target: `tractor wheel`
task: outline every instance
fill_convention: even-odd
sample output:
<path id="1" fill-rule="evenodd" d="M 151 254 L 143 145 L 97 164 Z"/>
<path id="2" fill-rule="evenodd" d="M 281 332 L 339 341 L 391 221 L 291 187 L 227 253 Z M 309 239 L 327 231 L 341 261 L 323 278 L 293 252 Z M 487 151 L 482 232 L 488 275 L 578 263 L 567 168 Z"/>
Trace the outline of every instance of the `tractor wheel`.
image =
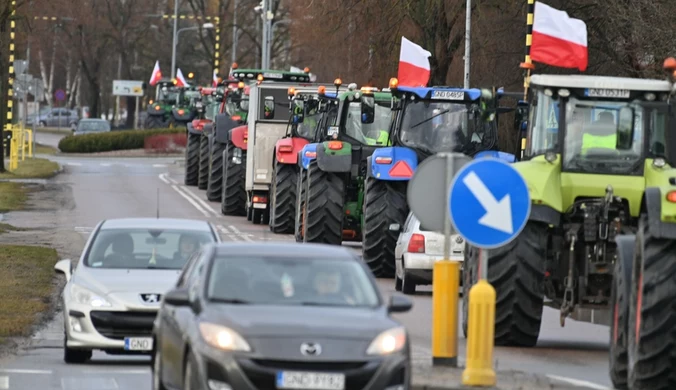
<path id="1" fill-rule="evenodd" d="M 242 151 L 241 163 L 237 164 L 233 162 L 233 158 L 236 147 L 231 143 L 226 143 L 223 155 L 223 173 L 221 203 L 221 211 L 223 215 L 240 216 L 246 216 L 246 211 L 247 196 L 245 188 L 246 151 Z"/>
<path id="2" fill-rule="evenodd" d="M 402 229 L 409 211 L 406 198 L 406 190 L 407 182 L 391 182 L 373 179 L 369 177 L 366 181 L 364 197 L 363 257 L 365 262 L 376 277 L 394 277 L 395 264 L 394 249 L 398 239 L 399 231 L 390 231 L 389 226 L 397 223 Z"/>
<path id="3" fill-rule="evenodd" d="M 489 251 L 488 268 L 488 281 L 496 290 L 495 335 L 495 346 L 505 346 L 532 347 L 536 345 L 539 335 L 543 309 L 545 264 L 548 236 L 548 226 L 535 222 L 529 222 L 515 240 L 504 246 Z M 467 311 L 470 288 L 479 280 L 479 250 L 475 248 L 466 248 L 464 271 L 467 275 L 463 281 L 463 311 Z M 467 324 L 463 322 L 466 337 Z M 468 321 L 466 314 L 462 322 Z"/>
<path id="4" fill-rule="evenodd" d="M 144 126 L 145 129 L 160 128 L 164 127 L 165 122 L 162 116 L 154 115 L 147 115 L 146 120 Z"/>
<path id="5" fill-rule="evenodd" d="M 199 157 L 200 145 L 200 139 L 201 135 L 188 133 L 187 146 L 186 144 L 185 173 L 184 184 L 190 186 L 196 186 L 198 183 Z"/>
<path id="6" fill-rule="evenodd" d="M 341 245 L 343 232 L 345 187 L 343 179 L 338 174 L 322 171 L 318 166 L 315 160 L 310 163 L 307 187 L 307 201 L 303 236 L 305 242 Z"/>
<path id="7" fill-rule="evenodd" d="M 294 235 L 296 242 L 303 242 L 303 234 L 305 218 L 306 192 L 306 188 L 307 182 L 306 178 L 307 174 L 307 171 L 301 168 L 297 178 L 297 185 L 296 192 L 298 195 L 296 200 L 295 221 L 295 231 Z"/>
<path id="8" fill-rule="evenodd" d="M 628 332 L 628 388 L 639 390 L 662 390 L 673 389 L 676 385 L 676 375 L 673 352 L 676 347 L 676 310 L 674 306 L 676 299 L 676 290 L 673 285 L 676 280 L 676 240 L 656 238 L 649 232 L 647 216 L 642 216 L 636 238 L 629 307 Z"/>
<path id="9" fill-rule="evenodd" d="M 290 234 L 294 232 L 295 218 L 298 175 L 297 166 L 292 164 L 281 164 L 275 160 L 272 181 L 272 187 L 271 191 L 269 227 L 271 231 L 277 234 Z"/>
<path id="10" fill-rule="evenodd" d="M 631 269 L 627 270 L 625 264 L 631 265 L 633 261 L 633 251 L 623 251 L 621 247 L 622 243 L 618 242 L 617 254 L 618 258 L 615 262 L 610 304 L 611 316 L 609 359 L 609 372 L 611 380 L 615 389 L 627 389 L 627 335 L 627 331 L 629 311 L 629 306 L 628 297 L 626 292 L 631 282 Z M 636 236 L 627 236 L 627 238 L 631 237 L 635 240 Z"/>
<path id="11" fill-rule="evenodd" d="M 206 190 L 208 184 L 209 164 L 209 147 L 210 139 L 207 135 L 202 135 L 200 139 L 199 167 L 198 174 L 198 189 L 202 190 Z"/>
<path id="12" fill-rule="evenodd" d="M 223 172 L 223 156 L 225 148 L 225 144 L 215 141 L 215 136 L 212 146 L 210 157 L 210 168 L 208 176 L 208 182 L 206 194 L 207 199 L 210 201 L 220 202 L 222 194 Z"/>

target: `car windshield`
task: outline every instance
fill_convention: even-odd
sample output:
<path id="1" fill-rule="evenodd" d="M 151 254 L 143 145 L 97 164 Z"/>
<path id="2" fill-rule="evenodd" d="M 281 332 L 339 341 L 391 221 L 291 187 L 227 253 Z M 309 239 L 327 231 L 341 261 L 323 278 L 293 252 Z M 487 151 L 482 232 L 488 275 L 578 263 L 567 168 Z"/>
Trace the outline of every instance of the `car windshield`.
<path id="1" fill-rule="evenodd" d="M 213 235 L 209 232 L 174 229 L 103 229 L 98 232 L 85 260 L 86 265 L 93 268 L 138 269 L 156 268 L 167 269 L 182 269 L 188 258 L 204 245 L 215 241 Z"/>
<path id="2" fill-rule="evenodd" d="M 345 125 L 345 131 L 348 136 L 355 139 L 362 144 L 371 145 L 386 145 L 388 137 L 391 114 L 390 102 L 376 101 L 375 108 L 374 119 L 373 123 L 366 124 L 362 123 L 361 119 L 362 115 L 360 102 L 350 102 L 348 108 Z"/>
<path id="3" fill-rule="evenodd" d="M 78 131 L 97 132 L 110 131 L 110 124 L 106 121 L 95 121 L 83 120 L 78 123 L 77 130 Z"/>
<path id="4" fill-rule="evenodd" d="M 207 294 L 208 298 L 214 301 L 272 305 L 344 306 L 349 307 L 376 307 L 379 303 L 379 298 L 374 285 L 369 278 L 365 269 L 358 262 L 344 259 L 317 259 L 274 256 L 276 257 L 218 255 L 214 260 L 209 276 Z"/>
<path id="5" fill-rule="evenodd" d="M 469 119 L 468 106 L 464 104 L 445 102 L 415 101 L 408 101 L 405 106 L 399 136 L 403 145 L 430 153 L 447 152 L 452 150 L 457 145 L 467 145 L 473 142 L 478 143 L 482 142 L 484 128 L 474 128 L 475 121 Z"/>
<path id="6" fill-rule="evenodd" d="M 314 139 L 315 133 L 316 135 L 317 126 L 321 119 L 323 113 L 319 111 L 319 99 L 310 98 L 304 102 L 305 107 L 304 108 L 305 113 L 304 114 L 303 122 L 297 125 L 296 131 L 299 136 L 306 139 L 310 140 Z"/>

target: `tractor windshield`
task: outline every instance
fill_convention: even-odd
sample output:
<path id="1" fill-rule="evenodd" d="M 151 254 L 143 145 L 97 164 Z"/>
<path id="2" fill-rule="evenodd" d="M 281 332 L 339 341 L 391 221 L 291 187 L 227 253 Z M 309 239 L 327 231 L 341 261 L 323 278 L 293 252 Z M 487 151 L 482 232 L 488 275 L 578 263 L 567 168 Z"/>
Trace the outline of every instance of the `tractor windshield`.
<path id="1" fill-rule="evenodd" d="M 179 94 L 177 90 L 175 88 L 171 87 L 167 88 L 168 87 L 164 87 L 159 89 L 157 98 L 156 100 L 158 101 L 170 103 L 174 104 L 175 103 L 177 99 Z"/>
<path id="2" fill-rule="evenodd" d="M 471 106 L 461 103 L 418 101 L 406 102 L 399 134 L 400 141 L 403 145 L 430 153 L 435 153 L 454 150 L 455 145 L 460 152 L 467 145 L 474 143 L 481 143 L 485 132 L 489 129 L 490 124 L 482 125 L 479 120 L 470 120 L 469 114 L 474 111 Z"/>
<path id="3" fill-rule="evenodd" d="M 304 112 L 305 110 L 303 122 L 297 125 L 296 130 L 297 135 L 308 140 L 314 139 L 318 124 L 320 121 L 323 113 L 319 109 L 319 105 L 320 101 L 318 99 L 310 98 L 304 102 L 305 107 Z"/>
<path id="4" fill-rule="evenodd" d="M 213 121 L 219 112 L 220 107 L 220 103 L 216 102 L 212 102 L 206 106 L 205 113 L 204 112 L 205 119 L 211 120 Z"/>
<path id="5" fill-rule="evenodd" d="M 236 115 L 241 112 L 246 113 L 248 112 L 249 104 L 249 95 L 244 94 L 239 91 L 231 91 L 228 95 L 225 108 L 227 113 L 231 116 Z"/>
<path id="6" fill-rule="evenodd" d="M 193 104 L 195 100 L 201 98 L 201 92 L 197 91 L 182 89 L 178 94 L 176 102 L 177 106 L 189 106 Z"/>
<path id="7" fill-rule="evenodd" d="M 373 123 L 363 124 L 361 118 L 361 102 L 349 102 L 345 124 L 345 129 L 346 135 L 365 145 L 387 145 L 388 141 L 388 131 L 391 119 L 391 113 L 390 102 L 376 101 Z"/>

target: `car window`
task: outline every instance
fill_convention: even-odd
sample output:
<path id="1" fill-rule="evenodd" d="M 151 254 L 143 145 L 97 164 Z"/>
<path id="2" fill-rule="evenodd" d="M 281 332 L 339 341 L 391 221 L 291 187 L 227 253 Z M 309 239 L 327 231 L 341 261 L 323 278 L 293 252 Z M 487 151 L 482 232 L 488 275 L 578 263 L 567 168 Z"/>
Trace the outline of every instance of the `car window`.
<path id="1" fill-rule="evenodd" d="M 378 293 L 366 270 L 359 262 L 343 259 L 322 259 L 270 256 L 240 256 L 218 255 L 213 261 L 207 284 L 207 298 L 216 301 L 240 300 L 252 304 L 328 306 L 374 307 L 379 304 Z"/>
<path id="2" fill-rule="evenodd" d="M 197 261 L 201 255 L 203 251 L 199 250 L 189 258 L 177 282 L 177 287 L 185 287 L 190 279 L 191 274 L 195 268 Z"/>
<path id="3" fill-rule="evenodd" d="M 104 229 L 99 231 L 85 260 L 87 266 L 98 268 L 130 268 L 134 269 L 147 268 L 182 269 L 191 255 L 201 248 L 205 244 L 214 242 L 213 233 L 206 231 L 195 231 L 175 229 Z"/>

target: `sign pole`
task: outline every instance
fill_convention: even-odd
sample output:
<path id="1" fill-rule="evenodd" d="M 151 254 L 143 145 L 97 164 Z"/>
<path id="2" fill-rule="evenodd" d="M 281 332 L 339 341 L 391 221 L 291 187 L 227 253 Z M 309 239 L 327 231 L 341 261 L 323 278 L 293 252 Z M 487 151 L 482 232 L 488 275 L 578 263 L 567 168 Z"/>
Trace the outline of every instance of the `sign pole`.
<path id="1" fill-rule="evenodd" d="M 140 103 L 139 98 L 140 97 L 136 96 L 135 101 L 135 107 L 134 126 L 134 130 L 137 130 L 138 128 L 139 116 L 139 105 Z"/>

